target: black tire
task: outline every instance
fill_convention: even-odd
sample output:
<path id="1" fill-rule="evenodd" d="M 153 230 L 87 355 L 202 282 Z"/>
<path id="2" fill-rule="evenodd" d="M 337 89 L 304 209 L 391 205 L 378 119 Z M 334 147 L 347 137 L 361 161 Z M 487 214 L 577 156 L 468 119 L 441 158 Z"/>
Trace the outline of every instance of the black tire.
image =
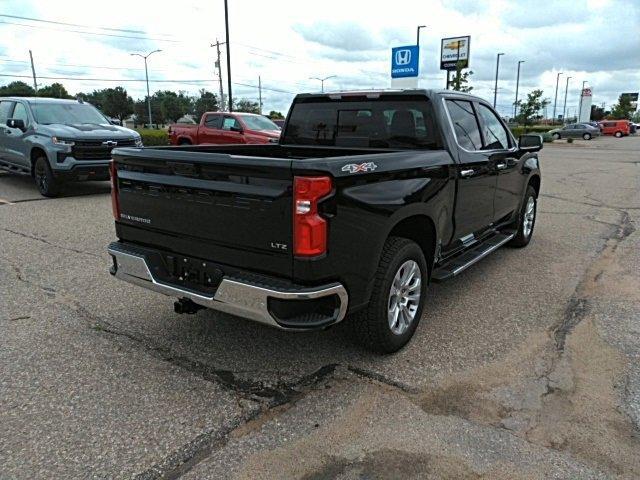
<path id="1" fill-rule="evenodd" d="M 60 188 L 60 183 L 54 176 L 47 159 L 43 156 L 39 156 L 36 160 L 34 166 L 34 179 L 37 187 L 40 194 L 46 197 L 55 197 L 59 194 Z"/>
<path id="2" fill-rule="evenodd" d="M 561 137 L 562 136 L 558 133 L 554 133 L 553 132 L 552 137 L 555 140 L 559 140 Z"/>
<path id="3" fill-rule="evenodd" d="M 186 139 L 181 139 L 178 141 L 178 145 L 190 145 L 193 143 L 190 140 Z"/>
<path id="4" fill-rule="evenodd" d="M 369 303 L 365 309 L 356 313 L 347 319 L 349 329 L 355 340 L 366 348 L 379 353 L 393 353 L 405 346 L 411 339 L 419 323 L 425 302 L 428 274 L 427 264 L 421 248 L 414 242 L 405 238 L 391 237 L 386 240 L 375 276 L 373 290 Z M 402 333 L 394 333 L 389 322 L 389 312 L 392 299 L 391 290 L 396 274 L 401 274 L 402 267 L 412 260 L 419 266 L 420 283 L 420 297 L 413 318 Z M 415 290 L 409 288 L 407 294 Z"/>
<path id="5" fill-rule="evenodd" d="M 537 195 L 535 190 L 530 184 L 527 188 L 524 200 L 517 221 L 517 232 L 514 238 L 510 241 L 508 245 L 517 248 L 521 248 L 528 245 L 532 237 L 535 225 L 537 214 Z M 533 219 L 532 217 L 530 228 L 526 228 L 526 224 L 525 220 L 530 200 L 531 198 L 533 202 Z"/>
<path id="6" fill-rule="evenodd" d="M 615 137 L 617 138 L 621 138 L 623 135 L 621 131 L 616 131 L 614 134 Z"/>
<path id="7" fill-rule="evenodd" d="M 584 133 L 582 137 L 583 137 L 584 140 L 590 140 L 592 138 L 591 134 L 587 132 L 588 133 Z"/>

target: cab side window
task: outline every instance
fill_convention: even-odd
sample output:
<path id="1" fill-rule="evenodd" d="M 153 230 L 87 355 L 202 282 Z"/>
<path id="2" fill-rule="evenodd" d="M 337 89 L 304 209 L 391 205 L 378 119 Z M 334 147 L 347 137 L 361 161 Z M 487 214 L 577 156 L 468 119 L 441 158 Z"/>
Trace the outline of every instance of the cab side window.
<path id="1" fill-rule="evenodd" d="M 10 116 L 14 103 L 14 102 L 5 100 L 0 102 L 0 127 L 6 125 L 6 121 L 10 118 Z"/>
<path id="2" fill-rule="evenodd" d="M 481 150 L 482 144 L 479 126 L 474 111 L 472 103 L 468 101 L 454 100 L 447 100 L 446 104 L 451 117 L 457 141 L 462 148 L 470 151 Z"/>
<path id="3" fill-rule="evenodd" d="M 222 120 L 222 115 L 208 115 L 205 119 L 204 125 L 208 128 L 219 129 L 221 128 Z"/>
<path id="4" fill-rule="evenodd" d="M 23 120 L 25 126 L 29 126 L 29 119 L 27 111 L 25 106 L 21 103 L 16 103 L 16 105 L 13 114 L 11 118 L 15 119 L 19 119 Z"/>
<path id="5" fill-rule="evenodd" d="M 221 129 L 225 130 L 240 129 L 241 127 L 238 121 L 234 118 L 229 116 L 225 116 L 223 124 Z"/>
<path id="6" fill-rule="evenodd" d="M 502 123 L 494 112 L 488 107 L 480 103 L 479 108 L 479 113 L 483 123 L 483 127 L 482 131 L 485 143 L 483 150 L 508 149 L 510 146 L 509 135 Z"/>

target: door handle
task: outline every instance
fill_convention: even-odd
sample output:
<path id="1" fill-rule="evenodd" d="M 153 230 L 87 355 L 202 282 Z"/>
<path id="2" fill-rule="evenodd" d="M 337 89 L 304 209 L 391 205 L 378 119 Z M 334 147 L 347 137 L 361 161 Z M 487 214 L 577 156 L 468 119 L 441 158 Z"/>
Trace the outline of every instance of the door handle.
<path id="1" fill-rule="evenodd" d="M 460 175 L 463 177 L 468 177 L 473 175 L 475 171 L 474 169 L 465 169 L 467 170 L 462 170 L 460 171 Z"/>
<path id="2" fill-rule="evenodd" d="M 502 170 L 507 168 L 507 164 L 505 163 L 497 163 L 496 165 L 497 169 Z"/>

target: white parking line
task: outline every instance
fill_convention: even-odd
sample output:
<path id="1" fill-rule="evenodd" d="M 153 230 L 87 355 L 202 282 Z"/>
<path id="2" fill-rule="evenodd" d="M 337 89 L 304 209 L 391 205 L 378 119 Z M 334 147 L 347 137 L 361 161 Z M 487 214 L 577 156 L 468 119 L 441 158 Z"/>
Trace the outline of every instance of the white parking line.
<path id="1" fill-rule="evenodd" d="M 15 204 L 11 202 L 2 198 L 0 198 L 0 204 L 14 205 Z"/>

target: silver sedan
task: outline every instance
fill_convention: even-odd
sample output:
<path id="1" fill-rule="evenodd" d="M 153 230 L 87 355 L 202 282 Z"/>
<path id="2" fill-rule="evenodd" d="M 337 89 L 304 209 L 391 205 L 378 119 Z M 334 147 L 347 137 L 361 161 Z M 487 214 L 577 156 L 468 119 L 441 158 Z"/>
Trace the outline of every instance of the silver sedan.
<path id="1" fill-rule="evenodd" d="M 577 138 L 581 137 L 586 140 L 590 140 L 590 139 L 601 135 L 600 129 L 585 123 L 578 123 L 576 124 L 568 124 L 561 128 L 550 130 L 549 132 L 554 139 L 567 138 Z"/>

